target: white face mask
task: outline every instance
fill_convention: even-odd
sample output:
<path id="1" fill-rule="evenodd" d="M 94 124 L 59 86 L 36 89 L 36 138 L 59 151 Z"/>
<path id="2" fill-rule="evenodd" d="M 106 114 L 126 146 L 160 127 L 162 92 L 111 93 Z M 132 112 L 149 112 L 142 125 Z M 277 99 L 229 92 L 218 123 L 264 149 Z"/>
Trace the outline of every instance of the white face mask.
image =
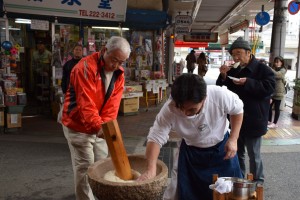
<path id="1" fill-rule="evenodd" d="M 186 119 L 194 119 L 198 117 L 199 115 L 199 113 L 191 116 L 185 116 L 187 115 L 183 114 L 184 115 Z"/>

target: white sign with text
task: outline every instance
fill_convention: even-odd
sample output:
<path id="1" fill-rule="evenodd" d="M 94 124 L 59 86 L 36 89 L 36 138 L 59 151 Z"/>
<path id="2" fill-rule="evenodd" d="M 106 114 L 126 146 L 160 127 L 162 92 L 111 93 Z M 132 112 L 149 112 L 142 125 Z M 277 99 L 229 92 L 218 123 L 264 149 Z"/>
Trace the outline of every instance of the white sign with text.
<path id="1" fill-rule="evenodd" d="M 59 17 L 82 18 L 97 20 L 116 21 L 125 21 L 127 5 L 127 0 L 71 0 L 4 0 L 4 4 L 7 12 L 22 13 L 28 14 L 45 15 L 55 16 Z"/>

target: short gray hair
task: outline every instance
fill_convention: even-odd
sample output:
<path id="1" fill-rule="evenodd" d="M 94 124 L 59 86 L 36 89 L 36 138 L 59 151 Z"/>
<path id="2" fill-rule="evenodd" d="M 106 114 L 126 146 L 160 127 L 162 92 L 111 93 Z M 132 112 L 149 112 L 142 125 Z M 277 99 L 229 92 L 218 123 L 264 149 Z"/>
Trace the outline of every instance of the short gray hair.
<path id="1" fill-rule="evenodd" d="M 117 49 L 120 50 L 129 57 L 129 55 L 131 51 L 130 46 L 128 42 L 125 38 L 117 36 L 112 36 L 107 42 L 106 46 L 105 46 L 107 49 L 108 54 L 110 51 L 117 50 Z"/>

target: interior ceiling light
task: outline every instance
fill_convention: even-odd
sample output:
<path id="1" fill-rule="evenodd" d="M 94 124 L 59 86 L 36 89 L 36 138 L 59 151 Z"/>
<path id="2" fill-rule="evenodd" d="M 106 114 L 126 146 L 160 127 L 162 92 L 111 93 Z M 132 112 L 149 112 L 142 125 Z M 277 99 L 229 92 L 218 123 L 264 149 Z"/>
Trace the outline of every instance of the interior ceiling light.
<path id="1" fill-rule="evenodd" d="M 12 30 L 18 30 L 19 32 L 20 28 L 16 28 L 9 26 L 9 28 L 7 29 Z M 5 30 L 7 28 L 4 27 L 1 29 Z"/>
<path id="2" fill-rule="evenodd" d="M 92 26 L 93 29 L 105 29 L 116 30 L 120 30 L 120 29 L 119 27 L 104 27 L 96 26 Z M 125 28 L 124 27 L 120 28 L 123 30 L 129 30 L 129 28 Z"/>
<path id="3" fill-rule="evenodd" d="M 29 19 L 16 18 L 15 21 L 15 23 L 30 24 L 31 24 L 31 20 Z"/>

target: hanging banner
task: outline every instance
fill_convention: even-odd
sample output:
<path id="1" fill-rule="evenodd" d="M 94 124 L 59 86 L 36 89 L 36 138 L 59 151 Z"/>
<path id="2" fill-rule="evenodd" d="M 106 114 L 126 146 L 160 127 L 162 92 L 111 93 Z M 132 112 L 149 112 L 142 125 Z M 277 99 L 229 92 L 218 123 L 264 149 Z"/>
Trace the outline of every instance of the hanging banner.
<path id="1" fill-rule="evenodd" d="M 127 0 L 113 0 L 115 1 L 107 0 L 4 0 L 4 5 L 7 12 L 21 13 L 41 15 L 47 15 L 60 17 L 79 18 L 83 18 L 96 20 L 115 21 L 125 21 L 127 4 Z"/>

